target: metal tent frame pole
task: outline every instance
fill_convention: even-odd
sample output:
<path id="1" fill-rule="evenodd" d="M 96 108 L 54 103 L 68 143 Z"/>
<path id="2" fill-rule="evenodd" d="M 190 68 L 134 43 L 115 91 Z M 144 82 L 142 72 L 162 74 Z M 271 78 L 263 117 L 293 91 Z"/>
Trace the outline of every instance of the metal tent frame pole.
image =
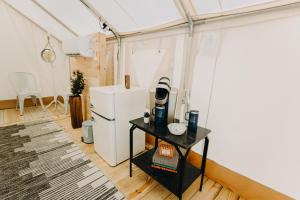
<path id="1" fill-rule="evenodd" d="M 190 89 L 190 84 L 191 66 L 192 68 L 191 64 L 190 59 L 191 61 L 191 51 L 193 43 L 194 37 L 194 22 L 191 15 L 189 11 L 182 0 L 178 0 L 179 2 L 179 4 L 184 12 L 185 17 L 187 21 L 188 29 L 189 27 L 189 32 L 187 37 L 185 41 L 185 45 L 184 64 L 184 68 L 183 73 L 184 71 L 183 77 L 183 81 L 181 85 L 183 85 L 181 87 L 182 91 L 189 91 Z M 182 96 L 182 102 L 184 102 L 185 96 Z M 187 94 L 189 94 L 189 92 L 184 92 Z"/>

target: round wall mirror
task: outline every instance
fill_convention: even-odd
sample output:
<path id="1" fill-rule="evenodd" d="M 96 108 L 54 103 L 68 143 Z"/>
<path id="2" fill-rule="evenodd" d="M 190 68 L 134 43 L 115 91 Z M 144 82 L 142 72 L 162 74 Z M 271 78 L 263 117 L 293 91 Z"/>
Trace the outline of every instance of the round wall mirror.
<path id="1" fill-rule="evenodd" d="M 42 59 L 46 62 L 51 63 L 55 61 L 56 57 L 56 56 L 55 52 L 51 49 L 48 49 L 46 48 L 42 50 L 41 55 Z"/>
<path id="2" fill-rule="evenodd" d="M 47 36 L 47 40 L 48 40 L 46 45 L 44 49 L 41 52 L 41 57 L 45 62 L 49 63 L 53 63 L 55 61 L 56 57 L 56 55 L 50 43 L 50 38 L 51 37 Z"/>

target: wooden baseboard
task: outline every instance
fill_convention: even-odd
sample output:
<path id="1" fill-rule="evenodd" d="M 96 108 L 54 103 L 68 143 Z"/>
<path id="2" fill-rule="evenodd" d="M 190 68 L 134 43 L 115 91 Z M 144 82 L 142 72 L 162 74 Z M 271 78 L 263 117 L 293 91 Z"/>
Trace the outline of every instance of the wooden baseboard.
<path id="1" fill-rule="evenodd" d="M 7 100 L 0 100 L 0 109 L 9 109 L 16 108 L 16 103 L 17 103 L 16 99 L 11 99 Z M 46 105 L 50 103 L 53 99 L 53 97 L 49 96 L 48 97 L 44 97 L 42 98 L 43 100 L 44 105 Z M 25 107 L 29 107 L 33 106 L 33 103 L 31 99 L 25 99 Z M 63 99 L 59 97 L 59 99 L 62 103 L 63 101 Z M 37 100 L 38 104 L 39 106 L 40 104 L 39 100 L 38 102 Z"/>
<path id="2" fill-rule="evenodd" d="M 205 175 L 214 181 L 219 183 L 235 192 L 246 199 L 255 200 L 264 200 L 268 199 L 277 200 L 291 200 L 292 198 L 257 182 L 246 177 L 223 166 L 219 164 L 212 160 L 208 159 L 206 163 L 206 170 Z M 190 151 L 188 159 L 191 164 L 199 168 L 201 167 L 201 162 L 202 156 L 194 151 Z M 146 134 L 146 140 L 147 144 L 154 145 L 155 140 L 153 136 Z"/>
<path id="3" fill-rule="evenodd" d="M 292 198 L 257 182 L 246 177 L 223 166 L 219 164 L 212 160 L 208 159 L 206 165 L 206 176 L 215 181 L 230 189 L 241 196 L 247 199 L 254 200 L 264 200 L 268 199 L 277 200 L 291 200 Z M 197 167 L 201 167 L 201 162 L 202 156 L 192 150 L 189 155 L 188 159 L 190 163 Z"/>

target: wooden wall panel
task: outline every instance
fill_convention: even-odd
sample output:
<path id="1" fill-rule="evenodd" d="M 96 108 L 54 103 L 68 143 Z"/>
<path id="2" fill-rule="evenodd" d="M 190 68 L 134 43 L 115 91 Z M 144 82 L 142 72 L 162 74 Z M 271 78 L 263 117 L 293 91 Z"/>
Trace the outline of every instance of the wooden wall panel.
<path id="1" fill-rule="evenodd" d="M 107 44 L 106 49 L 106 79 L 106 85 L 113 85 L 114 83 L 114 61 L 115 61 L 114 59 L 117 53 L 117 49 L 115 49 L 115 44 L 113 43 L 109 43 L 111 44 Z"/>
<path id="2" fill-rule="evenodd" d="M 76 57 L 70 57 L 70 68 L 72 73 L 74 70 L 78 70 L 83 73 L 86 80 L 86 85 L 85 89 L 82 94 L 83 104 L 83 119 L 85 120 L 91 118 L 90 105 L 89 88 L 95 86 L 102 86 L 109 85 L 106 83 L 114 80 L 109 80 L 115 76 L 108 75 L 108 73 L 111 74 L 111 70 L 107 70 L 106 51 L 106 36 L 97 32 L 94 36 L 94 48 L 96 51 L 96 56 L 93 58 L 87 58 L 78 56 Z"/>

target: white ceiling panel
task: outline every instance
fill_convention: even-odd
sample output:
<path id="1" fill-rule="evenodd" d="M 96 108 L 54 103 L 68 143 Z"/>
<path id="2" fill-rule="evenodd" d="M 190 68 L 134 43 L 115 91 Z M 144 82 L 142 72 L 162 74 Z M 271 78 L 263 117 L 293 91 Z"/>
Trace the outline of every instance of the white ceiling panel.
<path id="1" fill-rule="evenodd" d="M 89 1 L 108 22 L 114 27 L 117 31 L 122 32 L 130 30 L 135 29 L 136 25 L 130 18 L 118 5 L 114 0 L 89 0 Z"/>
<path id="2" fill-rule="evenodd" d="M 61 40 L 68 39 L 74 37 L 74 35 L 66 29 L 40 8 L 36 5 L 30 0 L 4 0 L 24 15 L 33 21 L 46 30 L 52 35 L 53 35 Z"/>
<path id="3" fill-rule="evenodd" d="M 197 14 L 203 14 L 214 13 L 221 12 L 222 11 L 219 5 L 219 0 L 192 0 L 192 4 L 193 4 L 197 12 Z"/>
<path id="4" fill-rule="evenodd" d="M 182 17 L 177 8 L 174 2 L 174 0 L 113 0 L 118 3 L 121 8 L 129 15 L 138 26 L 137 28 L 140 29 L 149 27 L 153 27 L 159 25 L 174 21 L 175 20 L 181 19 Z"/>
<path id="5" fill-rule="evenodd" d="M 143 29 L 153 27 L 159 25 L 176 20 L 182 18 L 173 0 L 108 0 L 88 0 L 105 18 L 108 21 L 120 32 L 125 32 Z"/>
<path id="6" fill-rule="evenodd" d="M 62 40 L 74 37 L 75 35 L 71 32 L 74 32 L 79 35 L 86 35 L 100 31 L 98 20 L 79 0 L 34 0 L 43 7 L 41 8 L 31 0 L 4 0 L 9 4 L 53 35 Z M 119 32 L 127 32 L 143 30 L 149 28 L 154 27 L 178 20 L 183 18 L 182 17 L 176 5 L 176 0 L 85 0 L 91 4 L 105 19 L 110 24 Z M 199 15 L 203 14 L 216 13 L 255 5 L 272 1 L 273 0 L 183 0 L 186 1 L 190 1 Z M 69 30 L 61 24 L 60 25 L 59 21 L 69 28 Z M 51 15 L 44 11 L 47 10 Z"/>
<path id="7" fill-rule="evenodd" d="M 222 5 L 222 7 L 224 11 L 229 10 L 245 7 L 251 6 L 272 1 L 273 0 L 220 0 Z"/>
<path id="8" fill-rule="evenodd" d="M 72 30 L 79 35 L 87 35 L 93 33 L 98 32 L 100 28 L 99 29 L 98 19 L 78 0 L 38 0 L 38 3 L 41 5 L 57 18 L 61 21 Z"/>
<path id="9" fill-rule="evenodd" d="M 271 0 L 191 0 L 194 7 L 199 15 L 203 14 L 216 13 L 224 11 L 227 11 L 235 9 L 242 8 L 268 2 L 273 1 Z"/>

